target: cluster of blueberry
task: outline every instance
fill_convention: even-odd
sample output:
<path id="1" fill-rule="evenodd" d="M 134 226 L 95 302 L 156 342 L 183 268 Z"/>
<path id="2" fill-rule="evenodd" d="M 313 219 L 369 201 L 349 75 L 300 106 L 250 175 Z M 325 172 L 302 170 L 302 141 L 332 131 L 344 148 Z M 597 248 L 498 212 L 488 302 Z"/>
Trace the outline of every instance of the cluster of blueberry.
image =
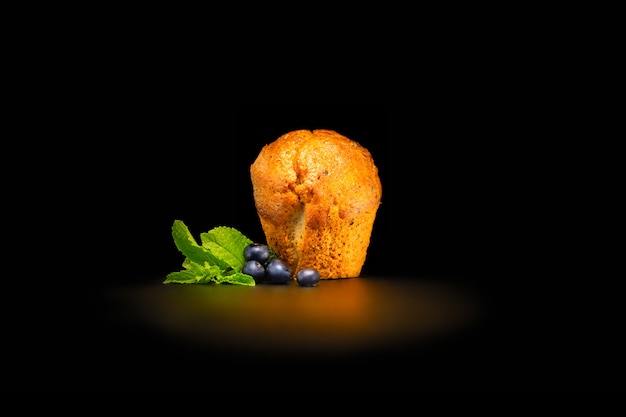
<path id="1" fill-rule="evenodd" d="M 278 258 L 274 258 L 270 259 L 271 255 L 269 247 L 265 244 L 259 243 L 252 243 L 244 248 L 244 257 L 246 261 L 240 272 L 252 276 L 256 283 L 283 284 L 288 284 L 291 280 L 291 271 L 288 265 Z M 296 273 L 296 280 L 298 285 L 308 287 L 318 285 L 321 276 L 317 270 L 310 268 L 303 268 Z"/>

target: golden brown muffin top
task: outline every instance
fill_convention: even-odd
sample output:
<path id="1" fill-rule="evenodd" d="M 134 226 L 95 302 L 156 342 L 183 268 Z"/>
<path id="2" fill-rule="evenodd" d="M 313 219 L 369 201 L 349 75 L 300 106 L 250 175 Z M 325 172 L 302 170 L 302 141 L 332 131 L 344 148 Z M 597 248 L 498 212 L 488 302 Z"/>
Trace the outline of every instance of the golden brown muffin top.
<path id="1" fill-rule="evenodd" d="M 251 172 L 257 184 L 263 183 L 264 195 L 274 197 L 265 199 L 256 207 L 260 214 L 271 217 L 281 211 L 280 206 L 286 204 L 305 204 L 325 208 L 332 206 L 339 206 L 341 218 L 350 218 L 361 211 L 380 204 L 382 189 L 377 169 L 369 151 L 358 143 L 332 130 L 319 129 L 317 130 L 297 130 L 285 134 L 273 142 L 264 146 L 251 167 Z"/>

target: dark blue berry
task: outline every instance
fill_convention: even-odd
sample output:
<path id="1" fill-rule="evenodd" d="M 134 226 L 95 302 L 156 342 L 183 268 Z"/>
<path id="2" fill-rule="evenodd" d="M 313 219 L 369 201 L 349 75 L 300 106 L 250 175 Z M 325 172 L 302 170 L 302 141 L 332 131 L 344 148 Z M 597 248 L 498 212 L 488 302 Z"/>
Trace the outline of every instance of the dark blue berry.
<path id="1" fill-rule="evenodd" d="M 269 248 L 266 244 L 258 243 L 251 243 L 244 248 L 244 257 L 246 261 L 255 260 L 259 262 L 264 265 L 270 257 L 270 252 Z"/>
<path id="2" fill-rule="evenodd" d="M 284 284 L 288 283 L 291 279 L 291 272 L 289 267 L 281 260 L 277 258 L 274 258 L 268 262 L 266 266 L 266 277 L 269 283 L 276 284 Z"/>
<path id="3" fill-rule="evenodd" d="M 264 280 L 266 273 L 265 267 L 257 260 L 248 260 L 244 265 L 241 270 L 242 273 L 252 276 L 255 282 L 260 282 Z"/>
<path id="4" fill-rule="evenodd" d="M 298 285 L 308 287 L 315 286 L 319 283 L 320 279 L 320 275 L 318 271 L 314 269 L 310 268 L 303 268 L 297 272 L 296 279 Z"/>

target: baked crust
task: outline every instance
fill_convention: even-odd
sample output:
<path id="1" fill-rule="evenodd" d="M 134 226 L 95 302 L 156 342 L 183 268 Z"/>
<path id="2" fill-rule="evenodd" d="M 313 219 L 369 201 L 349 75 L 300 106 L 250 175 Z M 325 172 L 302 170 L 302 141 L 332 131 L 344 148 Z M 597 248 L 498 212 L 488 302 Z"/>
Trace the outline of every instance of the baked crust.
<path id="1" fill-rule="evenodd" d="M 294 278 L 299 269 L 306 267 L 317 269 L 322 279 L 356 277 L 360 275 L 365 259 L 377 210 L 381 202 L 382 188 L 377 168 L 369 151 L 358 143 L 334 131 L 321 129 L 317 130 L 298 130 L 286 133 L 271 143 L 264 146 L 250 168 L 255 206 L 268 244 L 290 267 Z"/>

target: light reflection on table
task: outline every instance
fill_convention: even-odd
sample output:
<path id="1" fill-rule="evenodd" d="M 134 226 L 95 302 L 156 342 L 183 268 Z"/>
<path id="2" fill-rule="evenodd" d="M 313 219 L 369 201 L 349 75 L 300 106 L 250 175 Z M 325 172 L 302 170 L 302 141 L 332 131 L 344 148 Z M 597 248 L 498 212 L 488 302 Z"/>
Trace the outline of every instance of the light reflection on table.
<path id="1" fill-rule="evenodd" d="M 283 351 L 314 352 L 319 355 L 372 350 L 434 340 L 476 323 L 481 317 L 480 305 L 471 293 L 460 287 L 449 284 L 440 284 L 432 280 L 371 278 L 360 277 L 347 279 L 323 280 L 317 287 L 300 287 L 294 282 L 287 285 L 259 285 L 255 286 L 160 284 L 117 289 L 110 292 L 110 297 L 119 306 L 112 312 L 114 320 L 147 326 L 169 338 L 197 346 L 221 347 L 230 351 L 246 351 L 279 353 Z"/>

